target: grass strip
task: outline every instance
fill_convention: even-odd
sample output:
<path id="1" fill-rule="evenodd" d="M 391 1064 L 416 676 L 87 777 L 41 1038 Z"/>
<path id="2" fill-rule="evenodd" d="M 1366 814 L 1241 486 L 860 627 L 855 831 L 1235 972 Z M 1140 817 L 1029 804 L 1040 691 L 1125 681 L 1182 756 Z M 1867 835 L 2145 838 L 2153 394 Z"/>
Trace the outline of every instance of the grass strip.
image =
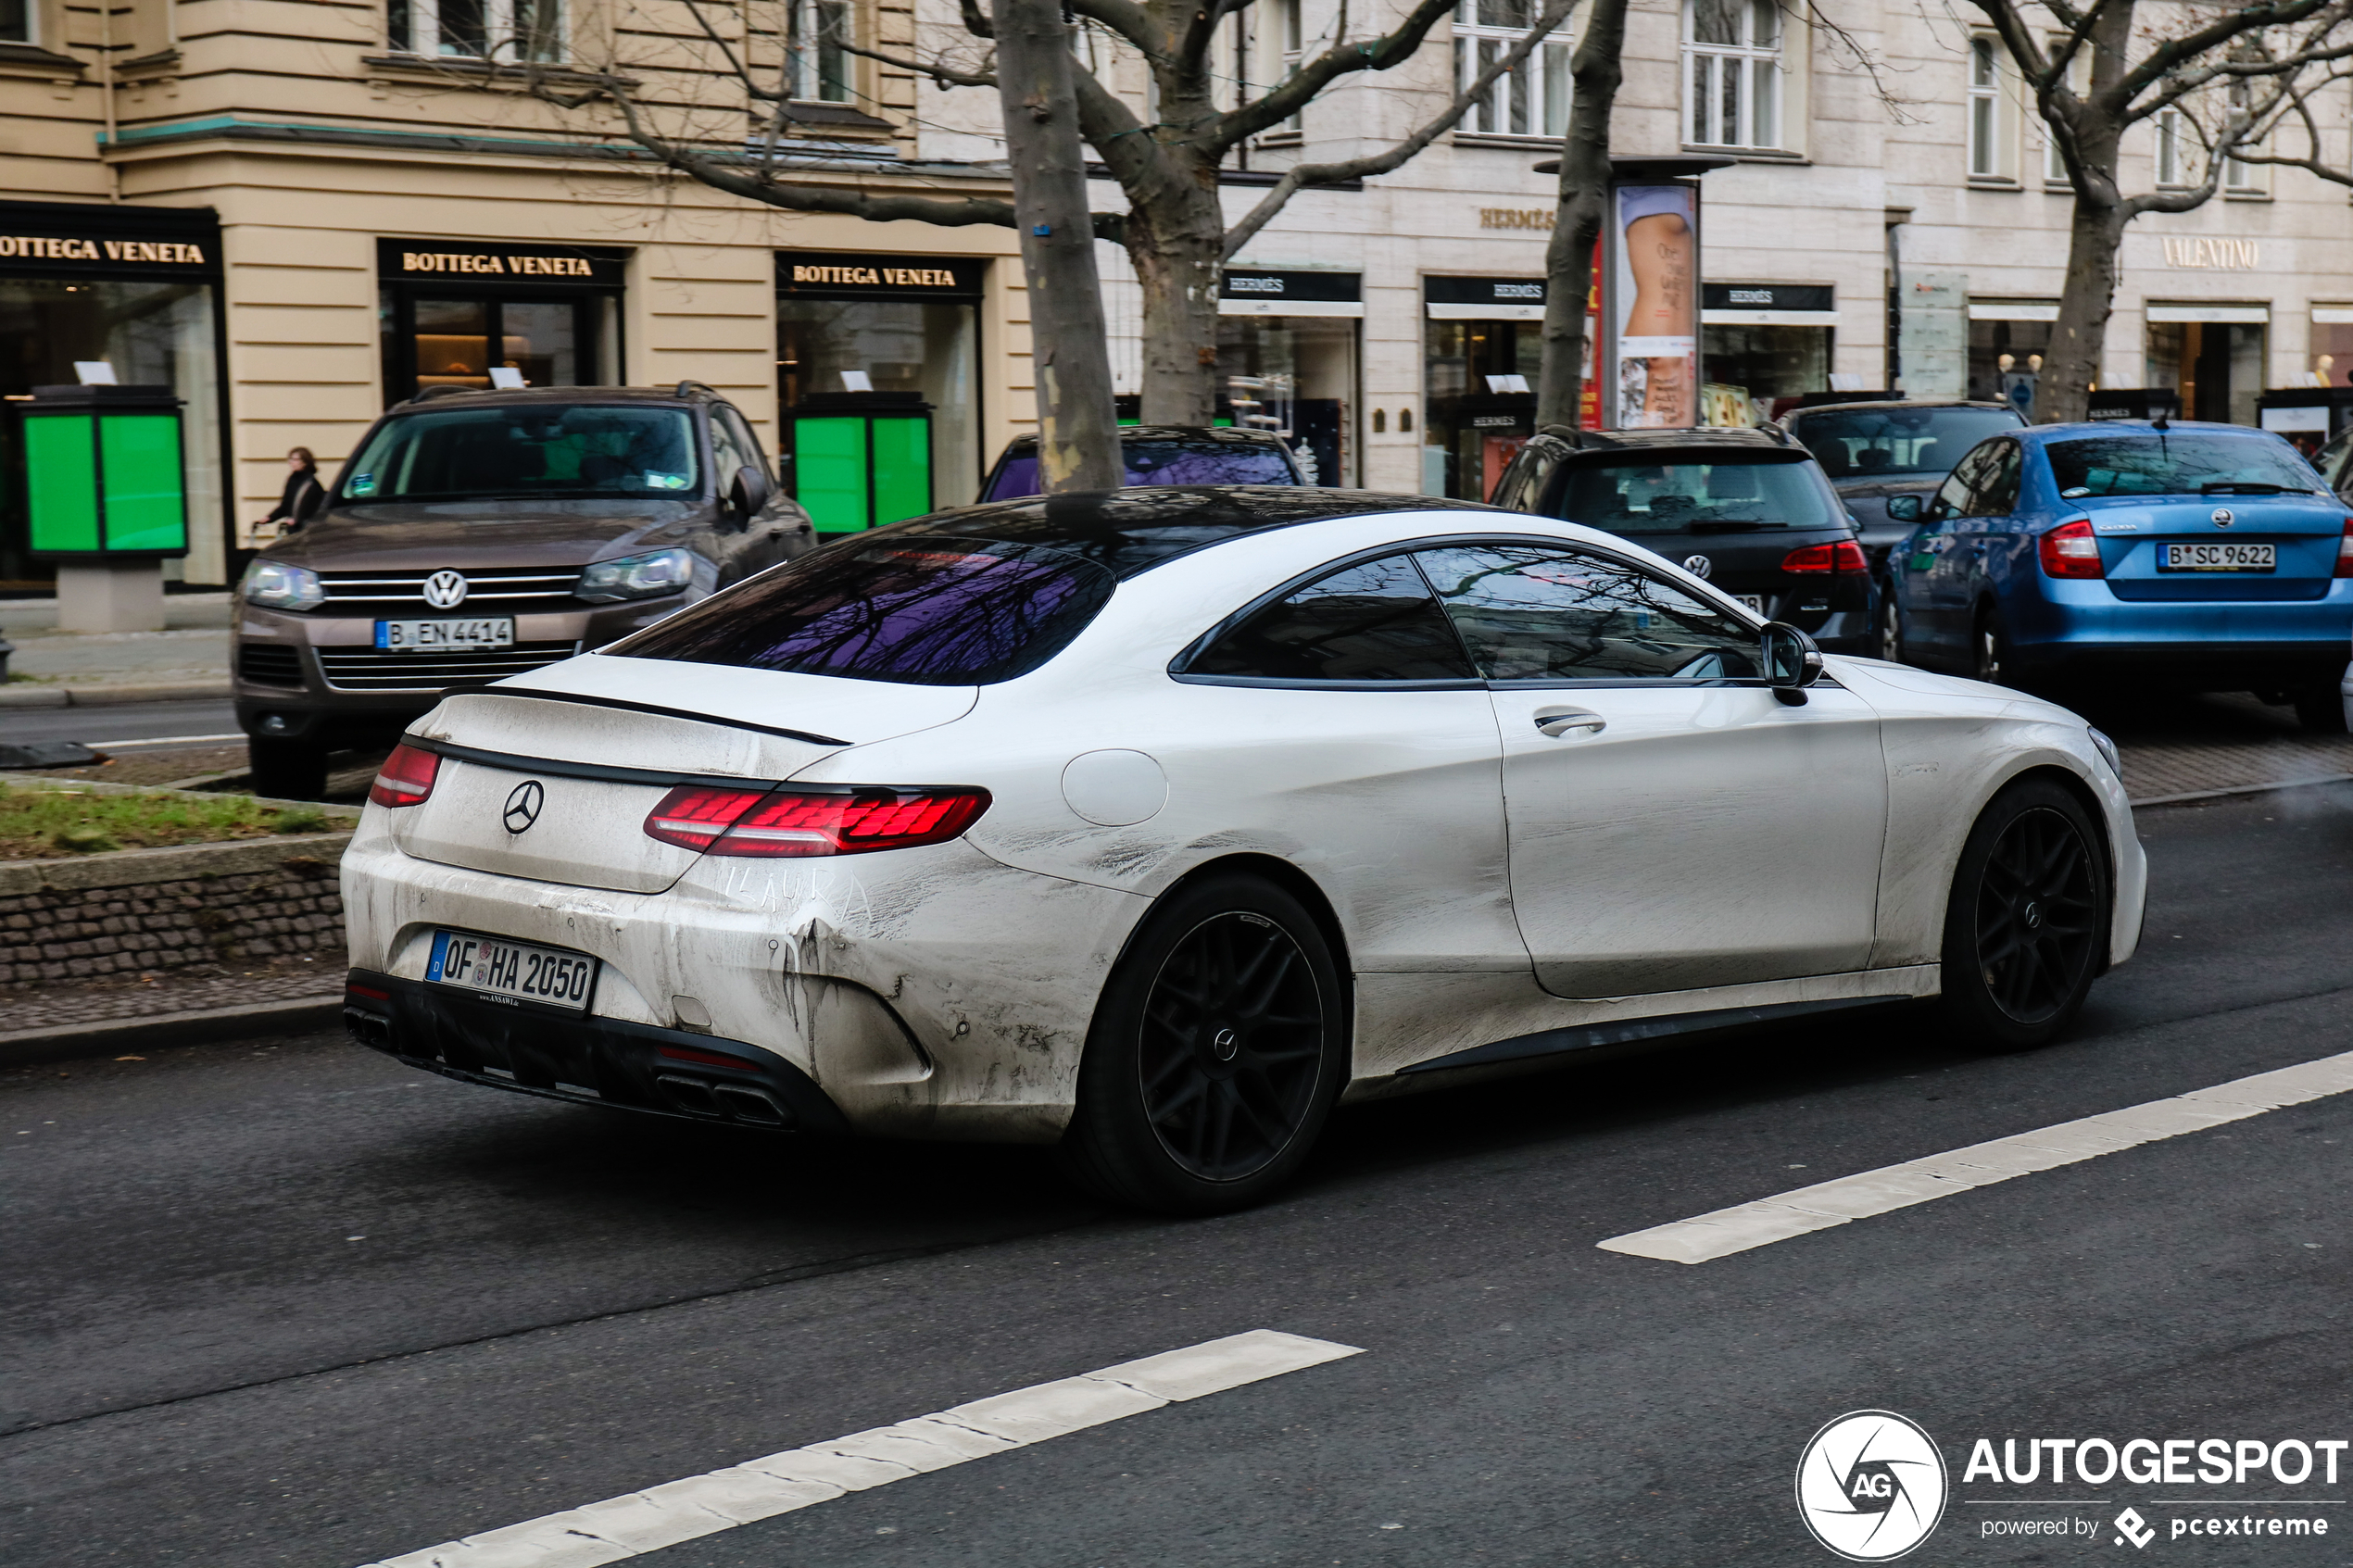
<path id="1" fill-rule="evenodd" d="M 248 840 L 289 834 L 324 831 L 330 824 L 322 812 L 303 807 L 278 808 L 239 795 L 199 799 L 178 796 L 101 795 L 54 789 L 29 790 L 0 784 L 0 859 L 64 859 L 112 850 Z"/>

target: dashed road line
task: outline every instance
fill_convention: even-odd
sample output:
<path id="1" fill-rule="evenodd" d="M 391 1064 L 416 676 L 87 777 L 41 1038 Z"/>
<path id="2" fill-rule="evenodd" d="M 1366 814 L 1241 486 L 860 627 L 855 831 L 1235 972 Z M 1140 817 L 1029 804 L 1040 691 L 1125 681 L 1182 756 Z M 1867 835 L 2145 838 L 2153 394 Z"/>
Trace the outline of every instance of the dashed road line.
<path id="1" fill-rule="evenodd" d="M 594 1568 L 867 1489 L 1357 1354 L 1360 1348 L 1275 1331 L 1256 1330 L 963 1404 L 949 1410 L 766 1457 L 369 1564 L 367 1568 Z"/>
<path id="2" fill-rule="evenodd" d="M 1647 1258 L 1695 1264 L 1951 1195 L 2353 1090 L 2353 1051 L 2146 1103 L 1863 1173 L 1601 1241 L 1600 1248 Z"/>

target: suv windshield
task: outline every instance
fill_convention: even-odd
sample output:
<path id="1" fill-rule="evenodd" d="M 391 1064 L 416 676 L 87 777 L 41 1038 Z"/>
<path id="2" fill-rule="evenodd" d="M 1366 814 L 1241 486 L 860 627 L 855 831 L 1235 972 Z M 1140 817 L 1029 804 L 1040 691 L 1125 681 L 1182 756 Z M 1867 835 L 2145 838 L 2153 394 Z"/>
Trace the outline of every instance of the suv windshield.
<path id="1" fill-rule="evenodd" d="M 1825 409 L 1792 417 L 1793 433 L 1817 458 L 1832 480 L 1917 474 L 1944 475 L 1963 454 L 1986 438 L 2020 425 L 2020 418 L 2007 410 L 1958 408 L 1883 409 Z"/>
<path id="2" fill-rule="evenodd" d="M 1213 441 L 1190 442 L 1157 441 L 1122 444 L 1126 485 L 1297 484 L 1296 475 L 1283 455 L 1268 445 Z M 1004 500 L 1041 494 L 1035 452 L 1008 455 L 984 500 Z"/>
<path id="3" fill-rule="evenodd" d="M 1804 455 L 1763 451 L 1710 453 L 1705 461 L 1649 462 L 1633 454 L 1605 461 L 1585 461 L 1569 468 L 1554 513 L 1568 521 L 1620 534 L 1770 528 L 1843 529 L 1846 520 Z"/>
<path id="4" fill-rule="evenodd" d="M 1012 679 L 1040 666 L 1077 635 L 1110 598 L 1117 580 L 1103 568 L 1059 550 L 985 540 L 926 536 L 919 542 L 844 544 L 823 549 L 710 598 L 604 650 L 616 655 L 927 685 L 985 684 Z"/>
<path id="5" fill-rule="evenodd" d="M 2139 429 L 2127 432 L 2050 443 L 2045 448 L 2059 495 L 2063 497 L 2228 493 L 2322 493 L 2318 476 L 2293 449 L 2275 437 L 2250 433 L 2243 436 L 2207 432 L 2167 433 Z"/>
<path id="6" fill-rule="evenodd" d="M 484 408 L 457 408 L 402 414 L 384 422 L 348 469 L 339 496 L 347 503 L 522 497 L 634 497 L 693 492 L 699 478 L 693 419 L 686 409 L 605 405 L 571 406 L 535 404 Z"/>

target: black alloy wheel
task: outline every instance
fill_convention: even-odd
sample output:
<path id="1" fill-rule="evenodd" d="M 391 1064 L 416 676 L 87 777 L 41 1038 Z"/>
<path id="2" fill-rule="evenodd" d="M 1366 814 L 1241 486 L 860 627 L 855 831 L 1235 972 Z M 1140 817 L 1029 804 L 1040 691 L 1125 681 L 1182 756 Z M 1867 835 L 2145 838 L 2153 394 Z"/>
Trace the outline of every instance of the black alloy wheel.
<path id="1" fill-rule="evenodd" d="M 1269 883 L 1225 876 L 1181 888 L 1146 921 L 1108 984 L 1081 1067 L 1076 1114 L 1063 1146 L 1065 1160 L 1080 1182 L 1115 1201 L 1171 1212 L 1214 1213 L 1252 1204 L 1289 1177 L 1307 1153 L 1339 1089 L 1344 1032 L 1338 972 L 1315 922 L 1292 896 Z"/>
<path id="2" fill-rule="evenodd" d="M 2110 889 L 2106 858 L 2090 817 L 2074 796 L 2055 783 L 2034 779 L 2006 791 L 1980 817 L 1962 853 L 1947 910 L 1943 972 L 1945 1010 L 1969 1043 L 1996 1049 L 2019 1049 L 2045 1044 L 2073 1020 L 2099 970 L 2110 926 Z"/>

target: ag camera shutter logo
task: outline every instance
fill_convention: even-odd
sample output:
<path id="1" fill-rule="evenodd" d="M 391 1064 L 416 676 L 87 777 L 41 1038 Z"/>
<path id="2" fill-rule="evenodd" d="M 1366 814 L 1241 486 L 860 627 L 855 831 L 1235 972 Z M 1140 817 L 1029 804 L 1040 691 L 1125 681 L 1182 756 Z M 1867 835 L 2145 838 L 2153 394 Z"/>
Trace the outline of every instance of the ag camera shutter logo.
<path id="1" fill-rule="evenodd" d="M 1942 1456 L 1932 1439 L 1916 1424 L 1894 1412 L 1868 1410 L 1850 1412 L 1825 1424 L 1806 1445 L 1797 1467 L 1795 1488 L 1800 1516 L 1815 1537 L 1834 1555 L 1853 1562 L 1882 1562 L 1903 1557 L 1931 1536 L 1940 1521 L 1948 1499 L 1948 1480 Z"/>

